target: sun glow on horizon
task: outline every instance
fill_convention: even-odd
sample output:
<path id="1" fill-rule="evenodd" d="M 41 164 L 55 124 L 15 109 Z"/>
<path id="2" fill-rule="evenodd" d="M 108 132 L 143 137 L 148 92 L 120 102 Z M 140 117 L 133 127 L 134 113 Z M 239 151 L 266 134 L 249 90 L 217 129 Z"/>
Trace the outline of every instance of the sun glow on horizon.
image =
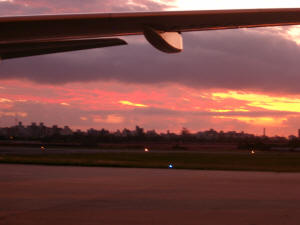
<path id="1" fill-rule="evenodd" d="M 261 127 L 269 127 L 269 135 L 282 135 L 287 136 L 297 131 L 300 118 L 300 95 L 274 94 L 252 91 L 239 91 L 219 89 L 215 90 L 195 89 L 180 85 L 174 85 L 161 87 L 131 86 L 128 90 L 119 83 L 109 83 L 77 84 L 72 84 L 54 88 L 50 85 L 44 85 L 42 89 L 38 86 L 29 82 L 4 81 L 1 85 L 5 85 L 6 89 L 1 89 L 0 108 L 0 126 L 7 126 L 14 125 L 17 118 L 24 123 L 29 123 L 33 121 L 42 122 L 46 124 L 69 125 L 74 129 L 84 130 L 89 128 L 113 130 L 127 128 L 133 128 L 138 125 L 148 130 L 154 129 L 160 132 L 170 131 L 179 132 L 182 127 L 186 127 L 193 132 L 210 129 L 229 131 L 230 130 L 242 130 L 248 133 L 260 134 Z M 10 92 L 17 87 L 22 91 L 22 95 Z M 94 86 L 100 86 L 98 91 Z M 66 118 L 66 114 L 73 115 Z"/>

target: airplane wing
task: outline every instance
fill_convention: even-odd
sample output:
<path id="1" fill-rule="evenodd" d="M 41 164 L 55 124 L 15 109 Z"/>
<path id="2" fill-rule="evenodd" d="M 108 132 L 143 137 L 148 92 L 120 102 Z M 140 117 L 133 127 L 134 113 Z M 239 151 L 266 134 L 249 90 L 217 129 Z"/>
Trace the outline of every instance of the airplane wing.
<path id="1" fill-rule="evenodd" d="M 163 52 L 172 53 L 183 51 L 183 43 L 181 32 L 227 29 L 259 27 L 273 26 L 296 25 L 300 24 L 300 9 L 294 9 L 264 9 L 242 10 L 219 10 L 197 11 L 165 12 L 127 13 L 101 14 L 80 14 L 74 15 L 70 14 L 60 15 L 27 16 L 13 17 L 0 17 L 0 57 L 4 59 L 60 52 L 128 44 L 119 38 L 112 38 L 116 36 L 135 35 L 144 35 L 149 42 L 155 47 Z"/>

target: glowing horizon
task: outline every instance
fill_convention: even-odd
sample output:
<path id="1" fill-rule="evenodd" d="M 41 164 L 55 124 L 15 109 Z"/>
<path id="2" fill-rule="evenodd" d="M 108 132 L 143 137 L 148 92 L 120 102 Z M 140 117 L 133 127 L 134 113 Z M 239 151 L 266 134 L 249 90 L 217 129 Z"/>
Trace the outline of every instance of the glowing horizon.
<path id="1" fill-rule="evenodd" d="M 211 129 L 228 131 L 232 130 L 243 131 L 249 133 L 260 134 L 263 127 L 269 128 L 269 135 L 278 135 L 287 136 L 296 132 L 296 128 L 289 127 L 288 120 L 298 117 L 300 111 L 297 107 L 300 103 L 300 96 L 274 96 L 262 93 L 229 91 L 197 90 L 178 85 L 160 87 L 156 88 L 145 86 L 143 88 L 132 86 L 125 96 L 132 101 L 125 100 L 122 91 L 118 92 L 116 87 L 123 85 L 119 83 L 100 83 L 94 84 L 104 89 L 96 95 L 89 84 L 72 84 L 55 87 L 51 85 L 43 85 L 39 96 L 34 96 L 35 91 L 40 90 L 39 86 L 32 87 L 32 82 L 4 81 L 6 88 L 1 90 L 0 113 L 0 125 L 11 125 L 15 123 L 16 118 L 28 124 L 32 122 L 42 122 L 49 124 L 68 125 L 75 129 L 104 128 L 112 130 L 127 128 L 133 128 L 138 125 L 150 130 L 180 132 L 182 127 L 186 127 L 193 132 Z M 16 88 L 24 91 L 21 99 L 16 93 L 5 94 L 5 90 L 9 92 Z M 55 113 L 56 118 L 40 117 L 45 111 L 49 114 Z M 203 119 L 209 123 L 205 126 L 197 126 Z M 111 86 L 114 91 L 105 90 L 104 86 Z M 55 97 L 47 96 L 50 91 Z M 103 99 L 99 96 L 111 96 Z M 149 91 L 157 94 L 148 95 Z M 63 119 L 66 114 L 70 114 L 67 118 Z"/>

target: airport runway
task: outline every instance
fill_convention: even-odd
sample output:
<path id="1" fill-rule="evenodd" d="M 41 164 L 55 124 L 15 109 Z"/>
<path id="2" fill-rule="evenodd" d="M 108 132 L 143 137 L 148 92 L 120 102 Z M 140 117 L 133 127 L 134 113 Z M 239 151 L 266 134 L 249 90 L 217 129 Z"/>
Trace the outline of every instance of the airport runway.
<path id="1" fill-rule="evenodd" d="M 155 225 L 272 225 L 298 225 L 300 220 L 300 174 L 277 173 L 239 172 L 205 171 L 177 170 L 145 169 L 100 168 L 12 165 L 0 165 L 0 225 L 52 225 L 56 224 L 71 225 Z"/>

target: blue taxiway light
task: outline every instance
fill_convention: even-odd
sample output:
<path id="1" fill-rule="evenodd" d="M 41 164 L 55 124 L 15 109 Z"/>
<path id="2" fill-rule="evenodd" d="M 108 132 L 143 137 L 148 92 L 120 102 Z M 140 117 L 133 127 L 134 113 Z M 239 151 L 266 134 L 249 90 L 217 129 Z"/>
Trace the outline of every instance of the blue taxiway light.
<path id="1" fill-rule="evenodd" d="M 173 168 L 173 165 L 171 164 L 169 164 L 169 168 Z"/>

